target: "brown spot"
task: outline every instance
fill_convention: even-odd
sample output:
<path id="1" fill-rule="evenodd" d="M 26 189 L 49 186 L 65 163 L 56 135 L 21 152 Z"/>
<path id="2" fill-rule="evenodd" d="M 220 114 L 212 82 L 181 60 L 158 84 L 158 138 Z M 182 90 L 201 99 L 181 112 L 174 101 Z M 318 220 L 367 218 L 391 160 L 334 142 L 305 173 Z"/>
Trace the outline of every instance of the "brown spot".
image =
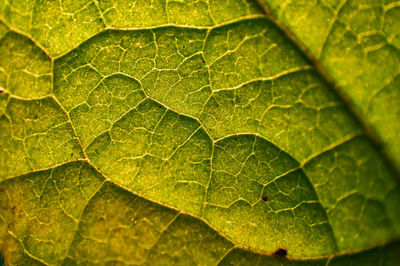
<path id="1" fill-rule="evenodd" d="M 267 201 L 268 199 L 268 197 L 267 196 L 263 196 L 262 199 L 263 201 Z"/>
<path id="2" fill-rule="evenodd" d="M 279 249 L 275 251 L 272 255 L 276 257 L 286 257 L 287 255 L 287 250 L 282 248 L 279 248 Z"/>
<path id="3" fill-rule="evenodd" d="M 104 217 L 100 216 L 102 217 L 99 217 L 100 220 L 104 220 Z"/>
<path id="4" fill-rule="evenodd" d="M 3 188 L 2 186 L 0 189 L 0 192 L 4 192 L 5 190 L 4 186 Z"/>
<path id="5" fill-rule="evenodd" d="M 13 211 L 15 211 L 16 207 L 16 205 L 15 205 L 10 209 Z"/>

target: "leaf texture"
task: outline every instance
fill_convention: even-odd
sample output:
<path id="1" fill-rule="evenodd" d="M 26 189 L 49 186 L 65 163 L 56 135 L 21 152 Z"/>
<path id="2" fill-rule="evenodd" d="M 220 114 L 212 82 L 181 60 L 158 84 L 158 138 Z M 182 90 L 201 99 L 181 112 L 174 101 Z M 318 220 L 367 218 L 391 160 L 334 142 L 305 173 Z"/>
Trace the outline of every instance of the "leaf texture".
<path id="1" fill-rule="evenodd" d="M 260 0 L 261 5 L 285 27 L 294 34 L 311 56 L 330 78 L 337 88 L 351 104 L 362 121 L 374 131 L 397 169 L 400 169 L 400 142 L 398 135 L 400 128 L 400 94 L 399 90 L 400 78 L 400 6 L 398 1 L 392 0 L 369 0 L 361 1 L 357 0 L 329 1 L 316 0 L 312 1 L 296 1 Z"/>
<path id="2" fill-rule="evenodd" d="M 397 210 L 400 205 L 398 134 L 398 85 L 395 77 L 399 71 L 396 27 L 368 29 L 375 22 L 362 23 L 364 17 L 373 11 L 376 18 L 393 17 L 393 21 L 381 24 L 395 25 L 397 3 L 351 1 L 340 3 L 333 1 L 219 1 L 0 1 L 0 251 L 7 265 L 148 265 L 350 265 L 394 265 L 399 258 L 400 214 Z M 381 44 L 381 36 L 391 36 L 391 45 Z M 377 10 L 386 9 L 386 17 Z M 355 30 L 359 38 L 351 39 Z"/>

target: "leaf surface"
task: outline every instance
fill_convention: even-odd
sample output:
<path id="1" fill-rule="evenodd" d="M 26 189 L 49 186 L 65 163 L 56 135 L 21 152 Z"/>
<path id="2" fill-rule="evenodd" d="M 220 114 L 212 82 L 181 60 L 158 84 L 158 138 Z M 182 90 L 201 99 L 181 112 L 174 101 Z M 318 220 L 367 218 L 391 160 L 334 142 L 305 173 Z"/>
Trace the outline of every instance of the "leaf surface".
<path id="1" fill-rule="evenodd" d="M 398 161 L 395 138 L 380 136 L 385 132 L 397 136 L 391 125 L 384 126 L 385 115 L 396 116 L 396 110 L 377 109 L 384 115 L 377 125 L 371 117 L 362 120 L 355 109 L 362 108 L 348 90 L 358 94 L 369 93 L 364 86 L 369 82 L 351 83 L 356 76 L 347 71 L 346 77 L 326 79 L 330 66 L 321 56 L 317 65 L 304 50 L 306 46 L 313 54 L 319 51 L 305 32 L 293 41 L 293 36 L 282 30 L 264 12 L 265 6 L 252 1 L 158 1 L 120 1 L 0 2 L 0 90 L 0 175 L 1 253 L 8 265 L 169 264 L 194 265 L 231 264 L 292 265 L 303 264 L 394 264 L 398 258 L 400 227 L 400 191 L 398 173 L 392 163 Z M 377 131 L 378 140 L 366 127 L 366 122 Z M 338 88 L 347 93 L 352 101 L 344 100 Z M 385 151 L 376 147 L 378 141 L 385 143 Z M 367 72 L 365 65 L 353 64 L 361 71 Z M 267 2 L 273 12 L 280 5 Z M 294 26 L 282 18 L 280 25 Z M 376 80 L 384 81 L 377 72 Z"/>
<path id="2" fill-rule="evenodd" d="M 400 6 L 398 1 L 392 0 L 375 0 L 361 1 L 357 0 L 329 1 L 318 0 L 304 1 L 259 0 L 264 9 L 273 16 L 298 39 L 304 49 L 328 77 L 340 93 L 349 101 L 355 112 L 367 127 L 371 127 L 396 167 L 400 170 L 400 140 L 397 135 L 400 130 L 400 87 Z"/>

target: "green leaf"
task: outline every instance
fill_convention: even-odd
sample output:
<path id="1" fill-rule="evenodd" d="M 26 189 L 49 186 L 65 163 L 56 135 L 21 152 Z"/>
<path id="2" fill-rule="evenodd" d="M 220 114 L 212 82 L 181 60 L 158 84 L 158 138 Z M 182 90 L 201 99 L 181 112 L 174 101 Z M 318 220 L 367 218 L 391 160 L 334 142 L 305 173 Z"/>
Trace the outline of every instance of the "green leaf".
<path id="1" fill-rule="evenodd" d="M 96 265 L 100 264 L 225 265 L 349 265 L 395 265 L 399 259 L 400 241 L 399 130 L 399 84 L 396 77 L 400 72 L 397 21 L 400 17 L 398 4 L 378 1 L 266 1 L 259 3 L 250 0 L 212 1 L 16 1 L 0 0 L 0 237 L 0 251 L 7 265 Z"/>
<path id="2" fill-rule="evenodd" d="M 376 134 L 390 158 L 398 169 L 400 169 L 400 140 L 399 136 L 400 126 L 400 51 L 400 9 L 399 2 L 394 0 L 353 0 L 335 1 L 331 0 L 321 1 L 316 0 L 302 1 L 258 0 L 270 16 L 285 28 L 287 32 L 297 39 L 303 49 L 316 64 L 320 70 L 330 81 L 340 94 L 349 101 L 360 120 Z"/>

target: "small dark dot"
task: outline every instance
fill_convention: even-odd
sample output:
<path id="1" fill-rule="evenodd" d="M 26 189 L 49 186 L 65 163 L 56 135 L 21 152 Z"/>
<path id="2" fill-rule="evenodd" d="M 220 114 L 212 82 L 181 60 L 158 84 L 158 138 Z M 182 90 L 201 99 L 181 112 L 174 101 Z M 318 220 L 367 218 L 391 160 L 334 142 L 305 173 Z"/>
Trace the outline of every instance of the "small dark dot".
<path id="1" fill-rule="evenodd" d="M 287 253 L 287 250 L 285 249 L 279 248 L 281 249 L 276 250 L 273 254 L 273 256 L 280 257 L 286 257 Z"/>
<path id="2" fill-rule="evenodd" d="M 104 217 L 99 217 L 100 220 L 104 220 Z"/>
<path id="3" fill-rule="evenodd" d="M 262 199 L 263 201 L 267 201 L 268 199 L 268 197 L 267 196 L 263 196 Z"/>

